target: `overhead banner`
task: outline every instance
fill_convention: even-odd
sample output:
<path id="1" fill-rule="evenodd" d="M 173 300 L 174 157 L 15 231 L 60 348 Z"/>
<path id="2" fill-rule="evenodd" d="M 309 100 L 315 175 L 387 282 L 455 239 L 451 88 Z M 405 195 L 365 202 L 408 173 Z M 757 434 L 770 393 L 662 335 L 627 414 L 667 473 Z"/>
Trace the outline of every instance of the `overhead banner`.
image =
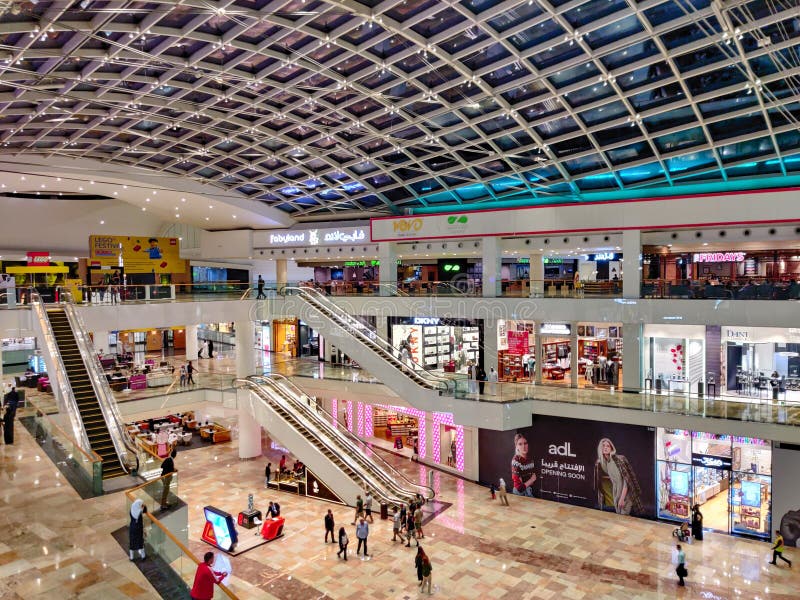
<path id="1" fill-rule="evenodd" d="M 186 271 L 186 261 L 180 258 L 179 243 L 178 238 L 159 238 L 144 236 L 114 236 L 92 235 L 89 240 L 89 266 L 124 267 L 125 273 L 180 273 Z"/>
<path id="2" fill-rule="evenodd" d="M 640 426 L 536 415 L 532 426 L 512 431 L 479 430 L 479 476 L 482 483 L 496 483 L 503 478 L 510 493 L 640 517 L 656 518 L 655 479 L 655 430 Z"/>
<path id="3" fill-rule="evenodd" d="M 308 247 L 369 243 L 369 232 L 368 227 L 357 227 L 323 228 L 287 230 L 266 230 L 253 232 L 253 245 L 254 249 L 265 248 Z"/>

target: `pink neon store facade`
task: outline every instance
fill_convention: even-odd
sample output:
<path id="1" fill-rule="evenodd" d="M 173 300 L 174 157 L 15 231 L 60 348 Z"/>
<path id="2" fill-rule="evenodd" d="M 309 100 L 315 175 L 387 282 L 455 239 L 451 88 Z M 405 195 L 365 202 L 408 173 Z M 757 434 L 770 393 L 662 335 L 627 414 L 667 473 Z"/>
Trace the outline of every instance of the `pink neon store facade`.
<path id="1" fill-rule="evenodd" d="M 323 407 L 351 432 L 380 446 L 410 456 L 412 451 L 413 439 L 417 441 L 420 462 L 475 480 L 477 474 L 477 429 L 455 424 L 451 413 L 427 412 L 405 406 L 363 402 L 332 397 L 322 399 Z"/>

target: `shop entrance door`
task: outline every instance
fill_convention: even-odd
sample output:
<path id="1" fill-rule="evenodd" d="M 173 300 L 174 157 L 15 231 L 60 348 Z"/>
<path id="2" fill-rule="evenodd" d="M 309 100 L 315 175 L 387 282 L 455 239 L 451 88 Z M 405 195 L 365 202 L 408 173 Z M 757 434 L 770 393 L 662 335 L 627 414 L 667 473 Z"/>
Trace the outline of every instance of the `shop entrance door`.
<path id="1" fill-rule="evenodd" d="M 694 503 L 700 505 L 700 509 L 703 514 L 703 522 L 704 528 L 725 533 L 730 533 L 730 508 L 731 504 L 730 471 L 723 469 L 700 467 L 694 467 Z"/>

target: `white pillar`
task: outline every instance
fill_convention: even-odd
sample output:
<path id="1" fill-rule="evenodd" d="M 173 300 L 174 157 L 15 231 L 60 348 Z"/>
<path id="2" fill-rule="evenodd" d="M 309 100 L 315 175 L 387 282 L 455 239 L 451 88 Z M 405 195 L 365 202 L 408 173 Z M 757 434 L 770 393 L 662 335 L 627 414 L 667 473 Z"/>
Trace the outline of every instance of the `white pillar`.
<path id="1" fill-rule="evenodd" d="M 639 323 L 623 323 L 622 328 L 623 350 L 622 371 L 622 387 L 624 392 L 637 392 L 643 387 L 641 375 L 642 363 L 642 336 L 643 332 L 642 327 Z"/>
<path id="2" fill-rule="evenodd" d="M 234 322 L 235 334 L 235 355 L 236 373 L 237 377 L 244 378 L 254 374 L 255 370 L 255 351 L 254 347 L 255 331 L 254 322 L 251 320 L 244 320 Z"/>
<path id="3" fill-rule="evenodd" d="M 199 348 L 198 341 L 198 325 L 188 325 L 185 329 L 185 344 L 186 360 L 196 360 Z"/>
<path id="4" fill-rule="evenodd" d="M 255 351 L 254 347 L 255 327 L 253 320 L 244 320 L 234 322 L 235 333 L 235 360 L 237 377 L 244 378 L 255 373 Z M 250 412 L 240 407 L 238 417 L 239 441 L 239 459 L 248 459 L 260 456 L 262 452 L 261 443 L 261 427 Z M 252 392 L 240 390 L 239 394 Z"/>
<path id="5" fill-rule="evenodd" d="M 278 290 L 286 286 L 288 282 L 288 263 L 286 259 L 276 259 L 276 282 Z"/>
<path id="6" fill-rule="evenodd" d="M 379 244 L 379 276 L 380 290 L 379 295 L 384 296 L 391 296 L 397 284 L 397 247 L 395 243 L 383 242 Z"/>
<path id="7" fill-rule="evenodd" d="M 94 331 L 92 334 L 93 340 L 93 344 L 97 352 L 105 353 L 109 352 L 108 344 L 109 336 L 109 331 Z"/>
<path id="8" fill-rule="evenodd" d="M 535 358 L 534 381 L 537 383 L 541 383 L 542 379 L 542 368 L 544 360 L 542 334 L 541 332 L 542 322 L 538 322 L 535 327 L 536 331 L 535 338 Z"/>
<path id="9" fill-rule="evenodd" d="M 634 299 L 640 297 L 642 276 L 641 251 L 641 230 L 624 230 L 622 236 L 622 267 L 621 267 L 623 283 L 623 297 Z"/>
<path id="10" fill-rule="evenodd" d="M 498 365 L 497 319 L 484 318 L 483 353 L 483 366 L 488 378 L 491 367 L 499 374 Z"/>
<path id="11" fill-rule="evenodd" d="M 577 388 L 579 377 L 578 373 L 579 369 L 578 344 L 578 338 L 577 334 L 578 326 L 578 322 L 570 322 L 570 372 L 571 376 L 570 381 L 570 387 Z"/>
<path id="12" fill-rule="evenodd" d="M 530 254 L 529 259 L 530 295 L 530 297 L 542 297 L 544 294 L 544 264 L 542 254 Z"/>
<path id="13" fill-rule="evenodd" d="M 501 272 L 501 267 L 502 255 L 499 237 L 485 237 L 482 243 L 482 297 L 501 297 L 501 283 L 502 279 Z"/>

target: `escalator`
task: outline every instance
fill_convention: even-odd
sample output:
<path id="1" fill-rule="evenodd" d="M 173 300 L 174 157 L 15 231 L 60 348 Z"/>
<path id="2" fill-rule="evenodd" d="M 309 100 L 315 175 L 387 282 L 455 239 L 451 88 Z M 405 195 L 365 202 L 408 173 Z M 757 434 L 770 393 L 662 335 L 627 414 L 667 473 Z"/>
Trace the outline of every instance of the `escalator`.
<path id="1" fill-rule="evenodd" d="M 118 456 L 117 452 L 82 355 L 64 308 L 60 306 L 47 308 L 47 314 L 69 382 L 91 449 L 103 459 L 103 480 L 127 474 Z"/>
<path id="2" fill-rule="evenodd" d="M 337 427 L 334 418 L 315 404 L 310 397 L 285 378 L 250 377 L 236 380 L 236 386 L 253 392 L 240 398 L 240 408 L 244 405 L 278 442 L 289 449 L 347 503 L 352 503 L 357 494 L 371 489 L 378 501 L 396 505 L 410 502 L 418 493 L 427 499 L 434 498 L 432 489 L 412 483 L 351 433 Z"/>
<path id="3" fill-rule="evenodd" d="M 401 396 L 432 399 L 445 395 L 451 396 L 453 392 L 453 383 L 451 379 L 426 370 L 421 366 L 408 359 L 401 358 L 398 351 L 389 342 L 378 335 L 375 331 L 345 312 L 318 290 L 304 287 L 288 287 L 283 290 L 283 294 L 291 294 L 301 299 L 311 311 L 311 318 L 303 315 L 303 320 L 322 333 L 326 339 L 333 340 L 351 357 L 357 360 L 359 364 L 394 390 Z"/>

